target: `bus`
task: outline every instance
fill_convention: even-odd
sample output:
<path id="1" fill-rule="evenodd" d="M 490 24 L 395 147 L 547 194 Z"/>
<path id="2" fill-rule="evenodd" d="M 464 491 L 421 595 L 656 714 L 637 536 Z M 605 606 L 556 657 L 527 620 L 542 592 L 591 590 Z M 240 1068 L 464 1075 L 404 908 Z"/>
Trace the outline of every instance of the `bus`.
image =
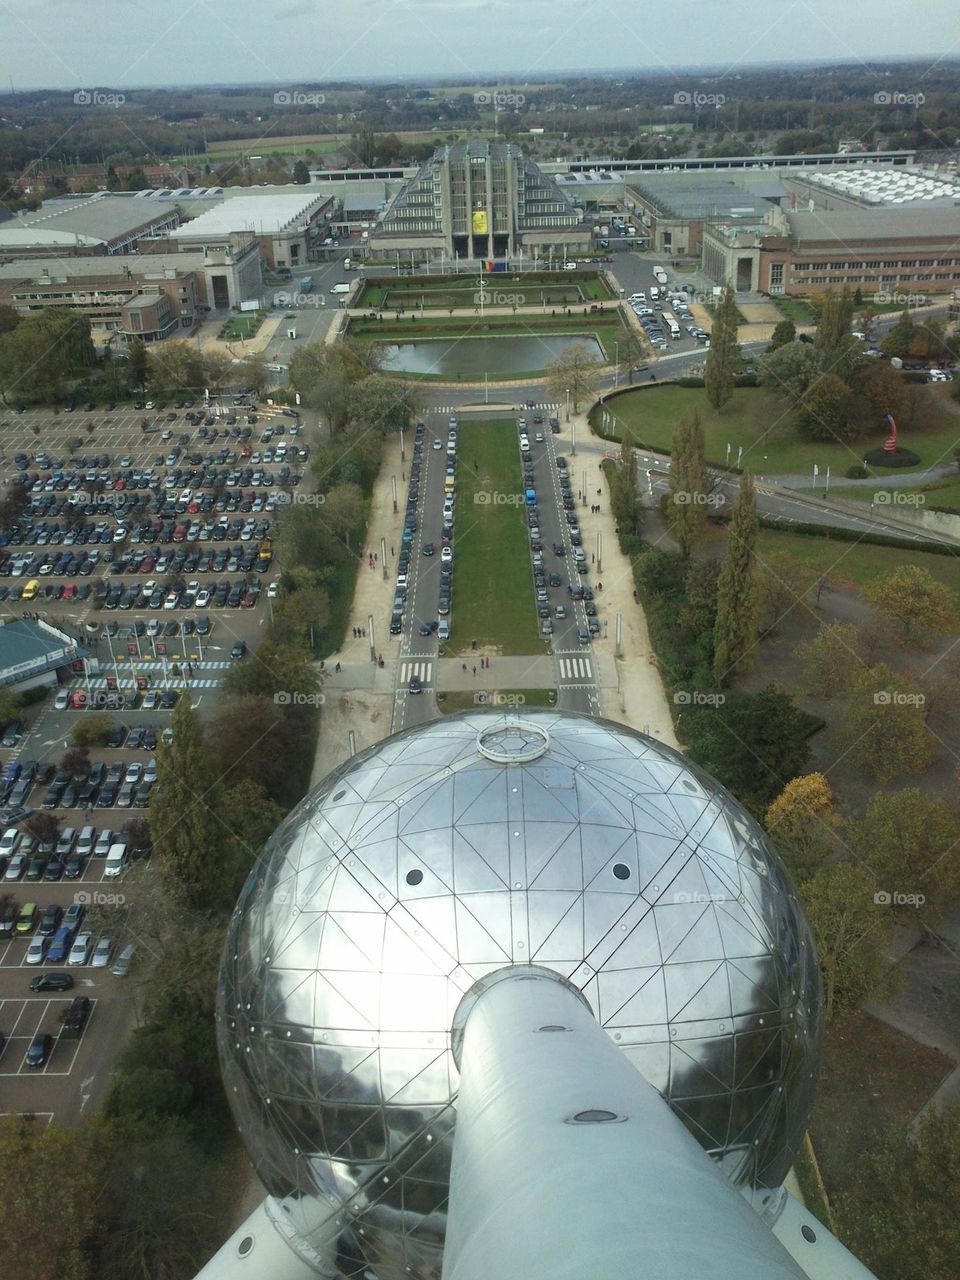
<path id="1" fill-rule="evenodd" d="M 662 321 L 665 328 L 669 331 L 670 337 L 674 340 L 678 340 L 681 335 L 680 325 L 672 312 L 668 310 L 664 310 L 662 314 Z"/>
<path id="2" fill-rule="evenodd" d="M 653 269 L 653 275 L 659 284 L 666 285 L 668 280 L 666 271 L 662 267 L 658 266 Z"/>

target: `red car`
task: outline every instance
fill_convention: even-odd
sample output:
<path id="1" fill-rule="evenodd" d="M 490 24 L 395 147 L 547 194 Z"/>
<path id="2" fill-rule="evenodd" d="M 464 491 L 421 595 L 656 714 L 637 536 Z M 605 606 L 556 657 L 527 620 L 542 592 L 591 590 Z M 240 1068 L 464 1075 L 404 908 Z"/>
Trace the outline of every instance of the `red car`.
<path id="1" fill-rule="evenodd" d="M 149 574 L 154 572 L 156 561 L 153 559 L 145 559 L 140 566 L 139 572 L 142 574 Z"/>
<path id="2" fill-rule="evenodd" d="M 246 608 L 251 608 L 256 605 L 259 593 L 253 590 L 249 590 L 244 596 L 242 600 L 242 606 Z"/>
<path id="3" fill-rule="evenodd" d="M 119 478 L 115 483 L 113 487 L 115 491 L 120 491 L 125 490 L 126 482 L 123 478 Z"/>
<path id="4" fill-rule="evenodd" d="M 78 588 L 76 584 L 70 583 L 65 586 L 62 599 L 67 600 L 72 599 L 78 595 Z"/>

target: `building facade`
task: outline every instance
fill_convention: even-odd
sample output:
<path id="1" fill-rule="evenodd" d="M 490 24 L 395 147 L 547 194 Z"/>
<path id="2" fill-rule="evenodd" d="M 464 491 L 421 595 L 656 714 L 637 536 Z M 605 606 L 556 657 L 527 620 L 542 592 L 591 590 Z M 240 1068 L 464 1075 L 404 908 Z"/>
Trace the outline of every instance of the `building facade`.
<path id="1" fill-rule="evenodd" d="M 560 256 L 589 247 L 590 233 L 583 221 L 582 210 L 514 144 L 478 141 L 442 147 L 427 161 L 386 208 L 369 237 L 371 255 L 412 251 L 429 258 L 472 259 L 499 259 L 546 256 L 551 250 Z"/>

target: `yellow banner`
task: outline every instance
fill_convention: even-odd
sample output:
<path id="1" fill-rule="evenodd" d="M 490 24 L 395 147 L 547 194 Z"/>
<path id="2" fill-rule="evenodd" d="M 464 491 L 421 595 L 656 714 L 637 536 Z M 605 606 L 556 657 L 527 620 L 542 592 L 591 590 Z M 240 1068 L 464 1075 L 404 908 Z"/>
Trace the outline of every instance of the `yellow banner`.
<path id="1" fill-rule="evenodd" d="M 474 234 L 488 234 L 488 218 L 486 210 L 478 209 L 473 212 L 472 219 L 472 230 Z"/>

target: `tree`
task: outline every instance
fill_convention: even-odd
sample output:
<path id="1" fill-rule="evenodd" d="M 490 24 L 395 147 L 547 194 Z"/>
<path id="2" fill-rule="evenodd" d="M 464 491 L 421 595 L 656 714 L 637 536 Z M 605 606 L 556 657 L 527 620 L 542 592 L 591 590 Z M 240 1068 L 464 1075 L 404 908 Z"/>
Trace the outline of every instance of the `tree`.
<path id="1" fill-rule="evenodd" d="M 885 618 L 895 623 L 904 639 L 919 644 L 929 636 L 955 630 L 958 624 L 956 596 L 952 590 L 935 579 L 928 569 L 918 565 L 903 565 L 884 577 L 875 579 L 863 588 L 864 598 Z"/>
<path id="2" fill-rule="evenodd" d="M 235 695 L 252 695 L 276 700 L 278 706 L 311 705 L 309 700 L 319 693 L 320 683 L 314 666 L 304 648 L 291 645 L 279 645 L 268 638 L 242 663 L 231 668 L 224 681 L 224 687 L 228 693 Z"/>
<path id="3" fill-rule="evenodd" d="M 837 726 L 838 742 L 848 761 L 871 775 L 878 783 L 887 784 L 903 772 L 918 772 L 925 768 L 933 754 L 935 743 L 925 724 L 924 696 L 913 681 L 881 664 L 855 673 L 852 678 L 850 692 Z"/>
<path id="4" fill-rule="evenodd" d="M 833 442 L 850 440 L 854 433 L 850 418 L 851 392 L 845 381 L 835 373 L 828 372 L 823 374 L 808 387 L 796 409 L 796 423 L 798 431 L 808 440 Z"/>
<path id="5" fill-rule="evenodd" d="M 393 379 L 375 372 L 353 384 L 350 399 L 350 413 L 351 419 L 384 431 L 390 431 L 408 427 L 417 410 L 419 393 L 413 384 Z"/>
<path id="6" fill-rule="evenodd" d="M 822 356 L 811 343 L 793 342 L 763 356 L 761 380 L 762 384 L 772 389 L 794 410 L 799 406 L 805 393 L 822 372 Z"/>
<path id="7" fill-rule="evenodd" d="M 705 636 L 709 638 L 709 647 L 712 652 L 714 629 L 716 616 L 718 583 L 720 565 L 713 558 L 695 558 L 688 561 L 683 583 L 683 600 L 678 617 L 679 625 L 694 638 Z"/>
<path id="8" fill-rule="evenodd" d="M 290 792 L 291 760 L 296 759 L 310 707 L 279 703 L 264 697 L 241 695 L 222 702 L 206 725 L 205 734 L 208 749 L 217 762 L 217 766 L 226 786 L 234 788 L 247 781 L 260 784 L 270 798 L 290 805 L 300 798 Z"/>
<path id="9" fill-rule="evenodd" d="M 305 185 L 309 183 L 310 179 L 309 169 L 303 160 L 297 160 L 294 165 L 292 175 L 292 180 L 294 184 Z"/>
<path id="10" fill-rule="evenodd" d="M 73 746 L 81 748 L 87 748 L 106 745 L 107 738 L 114 726 L 114 720 L 105 713 L 87 711 L 73 726 L 70 733 L 70 741 Z"/>
<path id="11" fill-rule="evenodd" d="M 813 575 L 809 568 L 788 552 L 773 550 L 756 559 L 755 568 L 760 627 L 765 634 L 773 631 L 782 620 L 799 606 L 801 614 L 810 611 L 805 598 L 813 583 Z"/>
<path id="12" fill-rule="evenodd" d="M 716 309 L 711 330 L 704 375 L 704 382 L 708 401 L 716 412 L 720 412 L 732 395 L 735 375 L 741 367 L 741 356 L 737 338 L 737 327 L 738 313 L 735 295 L 732 285 L 728 283 L 724 289 Z"/>
<path id="13" fill-rule="evenodd" d="M 11 720 L 18 716 L 22 705 L 20 697 L 10 687 L 0 687 L 0 725 L 5 725 Z"/>
<path id="14" fill-rule="evenodd" d="M 956 1211 L 956 1189 L 960 1182 L 960 1106 L 955 1102 L 941 1109 L 929 1107 L 912 1132 L 900 1126 L 880 1127 L 852 1169 L 851 1185 L 834 1200 L 843 1239 L 866 1266 L 882 1278 L 922 1277 L 926 1280 L 954 1280 L 960 1248 L 960 1216 Z"/>
<path id="15" fill-rule="evenodd" d="M 684 558 L 689 558 L 691 550 L 703 540 L 706 525 L 709 484 L 705 463 L 705 450 L 704 435 L 699 415 L 695 412 L 690 419 L 682 419 L 673 436 L 668 489 L 667 522 L 670 533 Z"/>
<path id="16" fill-rule="evenodd" d="M 828 699 L 849 689 L 854 674 L 862 668 L 863 662 L 860 650 L 860 637 L 856 627 L 834 620 L 821 626 L 812 638 L 801 643 L 796 650 L 796 655 L 803 665 L 802 689 L 811 697 Z"/>
<path id="17" fill-rule="evenodd" d="M 151 798 L 149 817 L 152 842 L 158 859 L 162 879 L 169 892 L 201 911 L 231 910 L 242 882 L 241 856 L 224 815 L 223 783 L 214 759 L 205 748 L 200 720 L 187 698 L 181 699 L 173 715 L 173 743 L 160 743 L 157 753 L 159 786 Z"/>
<path id="18" fill-rule="evenodd" d="M 829 1021 L 855 1011 L 866 1001 L 882 994 L 888 965 L 882 951 L 882 913 L 874 898 L 874 880 L 863 867 L 849 862 L 839 864 L 822 868 L 802 887 L 801 896 L 814 938 L 823 981 L 825 1018 Z"/>
<path id="19" fill-rule="evenodd" d="M 904 398 L 905 385 L 900 374 L 886 362 L 877 361 L 869 365 L 857 382 L 856 391 L 866 401 L 874 421 L 874 426 L 888 415 L 899 417 Z"/>
<path id="20" fill-rule="evenodd" d="M 228 823 L 239 846 L 247 854 L 246 871 L 252 867 L 264 846 L 280 825 L 284 817 L 284 810 L 268 796 L 263 786 L 256 781 L 244 780 L 226 790 L 226 811 Z"/>
<path id="21" fill-rule="evenodd" d="M 3 1203 L 4 1273 L 19 1280 L 86 1280 L 92 1274 L 88 1249 L 97 1224 L 90 1208 L 97 1203 L 105 1169 L 104 1155 L 99 1153 L 88 1128 L 68 1129 L 55 1122 L 48 1124 L 32 1117 L 13 1114 L 0 1118 L 0 1195 Z"/>
<path id="22" fill-rule="evenodd" d="M 582 402 L 593 398 L 598 388 L 602 363 L 584 343 L 573 343 L 562 353 L 546 364 L 548 398 L 560 403 L 567 404 L 568 394 L 573 413 L 578 413 Z"/>
<path id="23" fill-rule="evenodd" d="M 89 771 L 90 763 L 90 757 L 89 750 L 85 747 L 74 746 L 68 749 L 60 760 L 61 768 L 69 772 L 74 779 L 84 778 Z"/>
<path id="24" fill-rule="evenodd" d="M 633 444 L 628 436 L 622 441 L 620 462 L 612 472 L 610 486 L 611 509 L 621 538 L 638 535 L 644 519 Z"/>
<path id="25" fill-rule="evenodd" d="M 733 508 L 719 578 L 714 643 L 714 676 L 721 684 L 738 666 L 745 663 L 756 640 L 759 618 L 759 604 L 754 559 L 758 522 L 752 481 L 749 474 L 743 474 Z"/>
<path id="26" fill-rule="evenodd" d="M 219 351 L 211 350 L 204 353 L 203 358 L 203 381 L 206 387 L 212 392 L 216 392 L 234 378 L 234 367 L 231 358 Z"/>
<path id="27" fill-rule="evenodd" d="M 238 369 L 238 377 L 244 385 L 251 388 L 259 397 L 270 383 L 273 375 L 267 368 L 266 359 L 262 352 L 252 352 L 247 355 Z"/>
<path id="28" fill-rule="evenodd" d="M 134 337 L 127 345 L 128 361 L 128 370 L 131 384 L 142 389 L 146 384 L 148 372 L 148 355 L 146 347 L 142 339 Z"/>
<path id="29" fill-rule="evenodd" d="M 339 433 L 348 423 L 353 385 L 366 375 L 366 371 L 350 349 L 339 344 L 312 343 L 300 348 L 291 359 L 288 375 L 290 386 L 301 394 L 305 404 L 321 412 L 333 433 Z"/>
<path id="30" fill-rule="evenodd" d="M 12 307 L 6 304 L 0 304 L 0 335 L 10 332 L 18 326 L 22 319 L 19 313 Z M 4 191 L 10 188 L 4 187 Z"/>
<path id="31" fill-rule="evenodd" d="M 918 904 L 933 914 L 954 903 L 960 884 L 960 821 L 941 799 L 926 795 L 913 787 L 897 792 L 881 792 L 874 796 L 862 818 L 848 823 L 848 842 L 854 854 L 873 874 L 875 890 L 887 895 L 886 906 L 915 920 Z"/>
<path id="32" fill-rule="evenodd" d="M 816 722 L 797 708 L 786 694 L 771 686 L 757 695 L 733 691 L 718 706 L 699 709 L 693 714 L 688 757 L 712 774 L 759 817 L 790 780 L 805 771 L 809 756 L 808 736 Z"/>
<path id="33" fill-rule="evenodd" d="M 196 391 L 205 385 L 204 358 L 195 346 L 183 340 L 162 343 L 147 354 L 147 378 L 150 384 L 160 396 L 173 397 Z"/>
<path id="34" fill-rule="evenodd" d="M 765 826 L 774 838 L 794 878 L 800 882 L 815 872 L 835 846 L 835 834 L 842 822 L 836 811 L 836 800 L 824 775 L 817 772 L 793 778 L 768 808 L 764 820 Z"/>
<path id="35" fill-rule="evenodd" d="M 882 352 L 887 357 L 904 359 L 909 356 L 911 348 L 916 336 L 916 327 L 908 309 L 903 310 L 896 325 L 884 336 L 879 345 Z"/>
<path id="36" fill-rule="evenodd" d="M 789 319 L 783 319 L 777 323 L 767 347 L 767 354 L 796 341 L 797 334 L 796 327 L 793 321 Z"/>
<path id="37" fill-rule="evenodd" d="M 55 845 L 59 839 L 61 828 L 61 822 L 51 813 L 41 811 L 32 813 L 24 822 L 23 829 L 31 835 L 38 844 L 50 844 Z"/>
<path id="38" fill-rule="evenodd" d="M 825 294 L 818 318 L 814 346 L 820 353 L 825 374 L 831 374 L 846 382 L 861 356 L 857 342 L 852 336 L 853 300 L 845 289 L 840 293 L 830 290 Z"/>

